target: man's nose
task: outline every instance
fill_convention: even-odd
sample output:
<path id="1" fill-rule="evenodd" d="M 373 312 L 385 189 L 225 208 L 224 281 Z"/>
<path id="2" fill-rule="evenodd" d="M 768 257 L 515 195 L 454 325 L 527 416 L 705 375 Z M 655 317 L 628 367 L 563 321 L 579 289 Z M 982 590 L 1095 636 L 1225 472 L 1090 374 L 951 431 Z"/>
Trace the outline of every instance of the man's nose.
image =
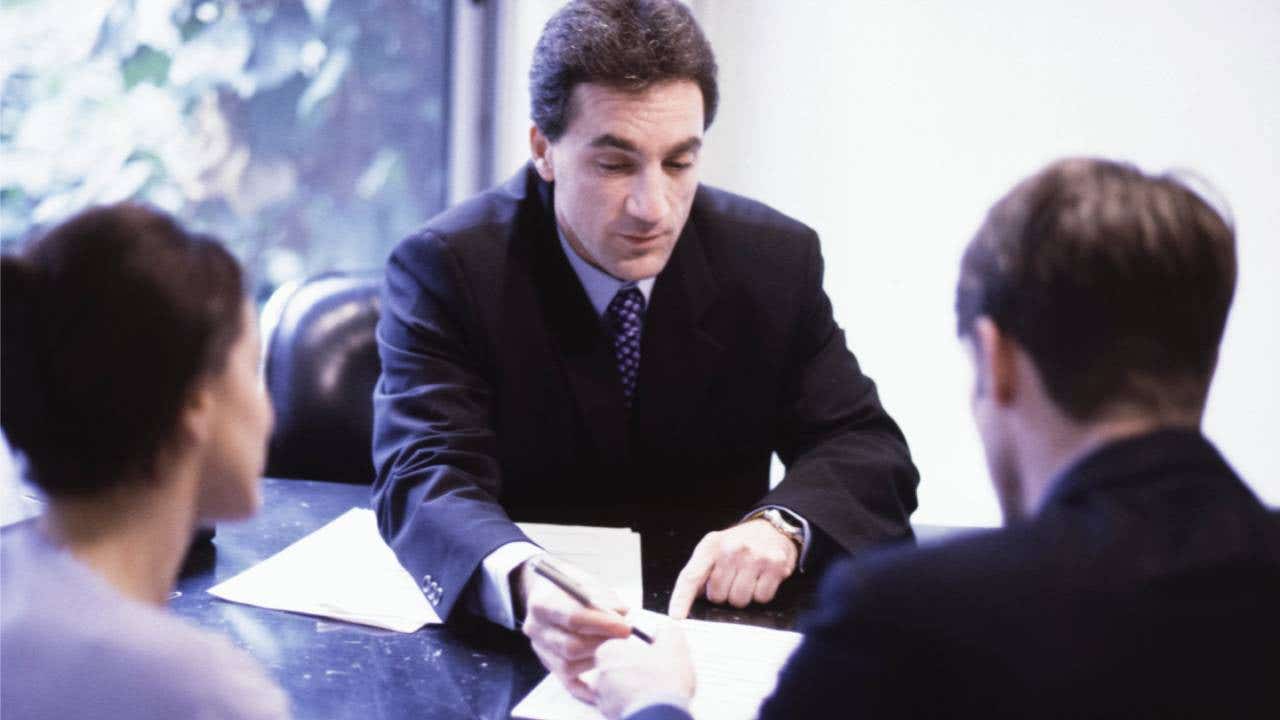
<path id="1" fill-rule="evenodd" d="M 636 177 L 627 200 L 627 213 L 634 218 L 650 225 L 661 223 L 669 210 L 665 192 L 665 183 L 666 179 L 660 170 L 648 170 L 641 173 Z"/>

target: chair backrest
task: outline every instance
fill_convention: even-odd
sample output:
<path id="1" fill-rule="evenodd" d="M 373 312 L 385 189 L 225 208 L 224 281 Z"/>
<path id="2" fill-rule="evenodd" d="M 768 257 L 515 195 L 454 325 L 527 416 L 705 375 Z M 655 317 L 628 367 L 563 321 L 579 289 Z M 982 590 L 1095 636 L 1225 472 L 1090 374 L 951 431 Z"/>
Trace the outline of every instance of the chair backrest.
<path id="1" fill-rule="evenodd" d="M 262 326 L 266 385 L 276 411 L 276 424 L 270 443 L 266 474 L 273 477 L 296 478 L 366 484 L 372 481 L 371 439 L 372 429 L 372 393 L 381 369 L 374 333 L 380 310 L 381 274 L 355 274 L 329 273 L 277 289 L 264 308 Z"/>

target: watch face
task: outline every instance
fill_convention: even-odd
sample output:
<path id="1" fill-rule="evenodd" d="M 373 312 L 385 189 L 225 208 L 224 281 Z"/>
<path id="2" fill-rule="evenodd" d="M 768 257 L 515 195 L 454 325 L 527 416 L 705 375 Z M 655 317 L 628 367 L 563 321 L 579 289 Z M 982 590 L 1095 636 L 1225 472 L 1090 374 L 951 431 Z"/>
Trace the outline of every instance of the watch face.
<path id="1" fill-rule="evenodd" d="M 782 533 L 792 539 L 799 541 L 802 534 L 802 530 L 796 527 L 786 520 L 780 511 L 771 508 L 764 513 L 764 517 Z"/>
<path id="2" fill-rule="evenodd" d="M 795 526 L 778 510 L 774 509 L 769 511 L 771 519 L 789 529 L 794 529 Z"/>

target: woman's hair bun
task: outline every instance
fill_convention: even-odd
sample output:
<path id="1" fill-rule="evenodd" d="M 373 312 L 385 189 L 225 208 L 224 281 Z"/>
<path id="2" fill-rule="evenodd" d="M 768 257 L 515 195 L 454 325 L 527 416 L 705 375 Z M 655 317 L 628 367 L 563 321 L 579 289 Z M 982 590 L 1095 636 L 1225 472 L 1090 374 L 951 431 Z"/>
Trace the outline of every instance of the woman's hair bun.
<path id="1" fill-rule="evenodd" d="M 40 270 L 22 257 L 6 255 L 0 258 L 0 423 L 10 443 L 17 447 L 24 447 L 35 437 L 38 422 L 45 415 L 38 376 L 41 365 L 40 349 L 44 344 L 38 336 L 43 291 Z"/>
<path id="2" fill-rule="evenodd" d="M 113 484 L 150 475 L 159 449 L 173 438 L 192 386 L 203 374 L 219 372 L 242 327 L 243 289 L 239 264 L 219 243 L 195 241 L 170 215 L 141 205 L 125 204 L 86 209 L 26 246 L 19 257 L 3 258 L 2 373 L 0 422 L 14 447 L 26 454 L 32 479 L 50 498 L 94 495 Z"/>

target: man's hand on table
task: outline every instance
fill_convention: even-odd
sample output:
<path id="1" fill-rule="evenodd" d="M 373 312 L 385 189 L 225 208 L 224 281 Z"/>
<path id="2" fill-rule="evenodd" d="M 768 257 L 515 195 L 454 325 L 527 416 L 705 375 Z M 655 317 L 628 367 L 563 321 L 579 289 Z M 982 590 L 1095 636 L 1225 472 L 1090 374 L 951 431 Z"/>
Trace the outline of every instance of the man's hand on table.
<path id="1" fill-rule="evenodd" d="M 679 575 L 671 596 L 668 612 L 672 618 L 686 618 L 694 601 L 704 591 L 707 599 L 715 603 L 727 602 L 741 609 L 752 602 L 765 603 L 773 599 L 780 584 L 794 572 L 799 556 L 799 547 L 765 519 L 754 519 L 727 529 L 707 534 L 695 548 L 689 561 Z"/>
<path id="2" fill-rule="evenodd" d="M 515 591 L 525 610 L 525 619 L 522 626 L 523 633 L 530 638 L 533 649 L 544 666 L 561 681 L 574 696 L 586 702 L 594 702 L 594 693 L 578 676 L 595 666 L 595 651 L 607 640 L 628 637 L 631 628 L 622 616 L 628 609 L 614 593 L 582 571 L 567 567 L 562 561 L 559 565 L 590 589 L 594 599 L 617 612 L 607 612 L 586 608 L 548 580 L 533 572 L 530 562 L 525 562 L 516 570 Z"/>
<path id="3" fill-rule="evenodd" d="M 689 649 L 684 635 L 675 623 L 668 623 L 656 632 L 653 645 L 649 645 L 637 639 L 611 640 L 602 644 L 596 652 L 596 673 L 592 681 L 597 708 L 609 718 L 615 719 L 653 704 L 673 704 L 687 709 L 695 689 L 695 676 Z"/>

